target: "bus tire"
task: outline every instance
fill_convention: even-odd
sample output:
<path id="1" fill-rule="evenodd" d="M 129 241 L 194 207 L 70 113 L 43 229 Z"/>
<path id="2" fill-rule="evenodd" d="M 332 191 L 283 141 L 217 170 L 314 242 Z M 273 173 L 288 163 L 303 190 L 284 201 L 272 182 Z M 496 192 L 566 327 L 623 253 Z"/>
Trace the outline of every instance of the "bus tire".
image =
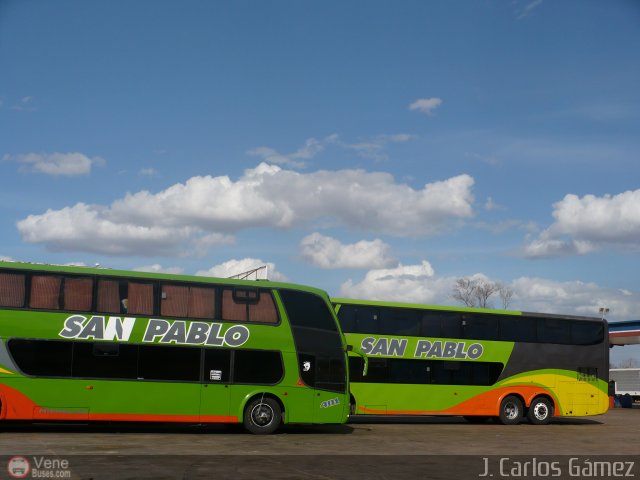
<path id="1" fill-rule="evenodd" d="M 527 415 L 531 423 L 535 425 L 544 425 L 549 423 L 554 414 L 554 408 L 552 402 L 548 398 L 540 396 L 535 398 L 531 403 Z"/>
<path id="2" fill-rule="evenodd" d="M 523 403 L 516 395 L 509 395 L 503 399 L 500 405 L 499 419 L 502 424 L 507 425 L 515 425 L 519 424 L 523 416 Z"/>
<path id="3" fill-rule="evenodd" d="M 269 397 L 256 397 L 247 404 L 244 413 L 244 426 L 251 434 L 270 434 L 276 431 L 280 426 L 282 419 L 282 411 L 277 401 Z"/>

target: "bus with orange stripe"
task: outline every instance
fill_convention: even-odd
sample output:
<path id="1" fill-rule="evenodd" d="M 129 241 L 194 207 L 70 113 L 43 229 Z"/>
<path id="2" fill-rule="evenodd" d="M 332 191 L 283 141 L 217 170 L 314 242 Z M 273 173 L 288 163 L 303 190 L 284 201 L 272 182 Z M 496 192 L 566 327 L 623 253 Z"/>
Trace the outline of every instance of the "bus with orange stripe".
<path id="1" fill-rule="evenodd" d="M 494 418 L 505 424 L 519 424 L 524 417 L 534 424 L 548 424 L 554 416 L 584 416 L 604 414 L 608 408 L 608 378 L 609 352 L 607 323 L 604 319 L 481 309 L 446 307 L 333 298 L 334 304 L 341 327 L 352 350 L 366 355 L 366 361 L 355 355 L 349 357 L 352 415 L 461 415 L 473 422 L 482 422 Z"/>
<path id="2" fill-rule="evenodd" d="M 314 288 L 262 280 L 255 281 L 122 271 L 94 268 L 0 262 L 0 421 L 118 421 L 210 423 L 241 423 L 252 433 L 271 433 L 284 423 L 325 424 L 346 422 L 349 410 L 346 345 L 327 293 Z"/>

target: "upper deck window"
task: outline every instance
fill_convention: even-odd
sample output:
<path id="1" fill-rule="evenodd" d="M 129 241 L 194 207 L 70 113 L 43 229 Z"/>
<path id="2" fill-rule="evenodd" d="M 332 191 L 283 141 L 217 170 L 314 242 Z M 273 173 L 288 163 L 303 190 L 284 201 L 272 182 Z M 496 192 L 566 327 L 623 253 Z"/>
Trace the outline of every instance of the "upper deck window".
<path id="1" fill-rule="evenodd" d="M 25 300 L 25 280 L 26 276 L 24 274 L 0 273 L 0 306 L 9 307 L 23 307 Z"/>

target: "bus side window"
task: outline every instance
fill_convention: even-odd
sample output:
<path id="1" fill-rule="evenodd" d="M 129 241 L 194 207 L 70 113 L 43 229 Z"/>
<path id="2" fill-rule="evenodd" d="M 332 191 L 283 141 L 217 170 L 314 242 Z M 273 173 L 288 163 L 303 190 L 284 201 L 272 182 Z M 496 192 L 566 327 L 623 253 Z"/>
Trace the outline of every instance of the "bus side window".
<path id="1" fill-rule="evenodd" d="M 108 279 L 99 279 L 98 282 L 96 308 L 98 312 L 107 313 L 121 313 L 120 283 L 118 280 Z"/>
<path id="2" fill-rule="evenodd" d="M 274 324 L 278 323 L 278 315 L 273 298 L 270 292 L 266 291 L 261 291 L 257 302 L 248 304 L 249 316 L 249 321 L 254 322 L 267 323 Z"/>
<path id="3" fill-rule="evenodd" d="M 423 314 L 421 324 L 421 335 L 425 337 L 434 337 L 436 338 L 442 336 L 442 319 L 438 311 L 425 311 Z"/>
<path id="4" fill-rule="evenodd" d="M 374 334 L 380 334 L 379 323 L 379 318 L 378 309 L 373 307 L 362 306 L 358 306 L 356 318 L 357 318 L 357 328 L 358 332 Z"/>
<path id="5" fill-rule="evenodd" d="M 128 284 L 128 301 L 126 306 L 128 314 L 149 315 L 153 315 L 154 311 L 154 285 L 150 283 L 142 283 L 129 281 Z"/>
<path id="6" fill-rule="evenodd" d="M 25 282 L 26 276 L 23 274 L 1 273 L 0 276 L 0 306 L 7 307 L 24 307 L 25 299 Z"/>
<path id="7" fill-rule="evenodd" d="M 280 353 L 276 351 L 246 350 L 236 350 L 234 353 L 234 368 L 233 379 L 234 383 L 259 384 L 263 384 L 272 385 L 277 383 L 282 379 L 284 371 L 283 372 L 282 359 Z"/>
<path id="8" fill-rule="evenodd" d="M 496 316 L 479 314 L 463 314 L 463 320 L 464 338 L 468 339 L 487 340 L 496 340 L 498 337 L 498 317 Z"/>
<path id="9" fill-rule="evenodd" d="M 380 333 L 391 335 L 397 335 L 418 336 L 420 333 L 420 319 L 419 312 L 413 309 L 401 308 L 380 308 L 379 313 L 380 317 L 379 322 Z"/>
<path id="10" fill-rule="evenodd" d="M 350 305 L 346 304 L 342 304 L 337 314 L 340 325 L 343 332 L 348 333 L 352 333 L 357 332 L 356 319 L 357 307 Z"/>
<path id="11" fill-rule="evenodd" d="M 31 277 L 30 307 L 39 309 L 60 310 L 60 291 L 62 283 L 62 277 L 50 275 L 35 275 Z"/>
<path id="12" fill-rule="evenodd" d="M 569 321 L 565 320 L 550 318 L 541 318 L 538 323 L 538 341 L 545 343 L 568 344 L 570 341 L 570 325 Z"/>
<path id="13" fill-rule="evenodd" d="M 530 317 L 523 316 L 501 315 L 499 321 L 500 335 L 500 339 L 504 341 L 523 342 L 537 342 L 537 319 Z"/>
<path id="14" fill-rule="evenodd" d="M 247 304 L 238 302 L 234 296 L 232 290 L 227 288 L 223 290 L 222 299 L 222 320 L 237 322 L 246 322 L 248 318 Z"/>
<path id="15" fill-rule="evenodd" d="M 64 305 L 62 309 L 76 311 L 85 311 L 87 312 L 92 310 L 93 294 L 93 278 L 85 278 L 67 277 L 64 279 L 63 292 L 63 299 Z"/>

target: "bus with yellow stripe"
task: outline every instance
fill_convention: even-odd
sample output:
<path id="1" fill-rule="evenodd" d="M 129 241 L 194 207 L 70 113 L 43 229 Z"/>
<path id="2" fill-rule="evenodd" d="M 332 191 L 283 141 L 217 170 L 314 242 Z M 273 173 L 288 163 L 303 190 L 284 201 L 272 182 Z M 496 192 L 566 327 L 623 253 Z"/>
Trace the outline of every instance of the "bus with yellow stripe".
<path id="1" fill-rule="evenodd" d="M 524 417 L 534 424 L 548 424 L 553 417 L 600 415 L 608 410 L 608 380 L 609 352 L 607 323 L 604 319 L 482 309 L 461 308 L 333 298 L 334 304 L 341 327 L 352 350 L 366 355 L 366 360 L 355 355 L 349 357 L 351 406 L 351 415 L 460 415 L 472 422 L 481 422 L 493 418 L 498 419 L 504 424 L 519 424 Z"/>

